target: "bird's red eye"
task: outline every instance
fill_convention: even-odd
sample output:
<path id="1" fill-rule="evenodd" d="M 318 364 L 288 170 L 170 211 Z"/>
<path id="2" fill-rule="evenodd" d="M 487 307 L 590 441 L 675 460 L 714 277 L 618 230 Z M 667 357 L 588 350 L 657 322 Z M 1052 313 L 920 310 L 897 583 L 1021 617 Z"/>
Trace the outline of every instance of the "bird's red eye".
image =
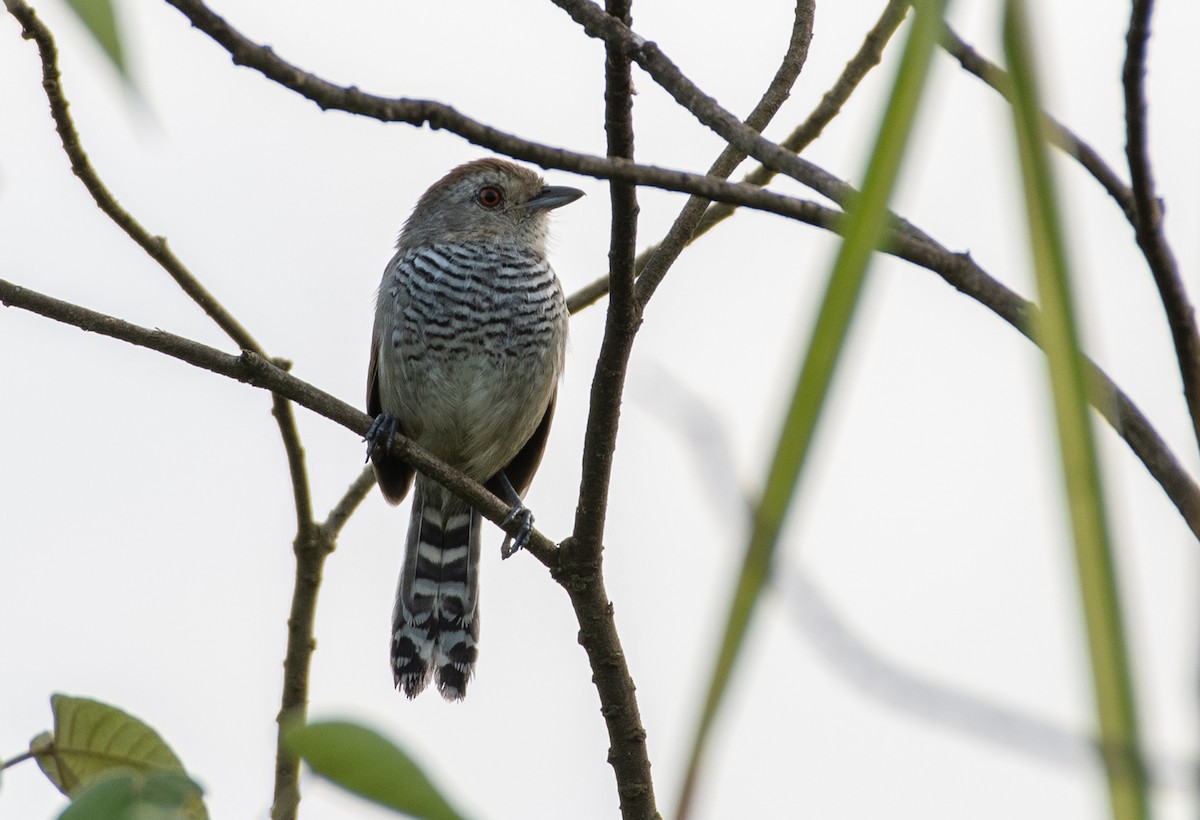
<path id="1" fill-rule="evenodd" d="M 498 188 L 494 186 L 488 186 L 481 189 L 476 197 L 479 204 L 486 208 L 492 209 L 497 207 L 503 202 L 503 192 Z"/>

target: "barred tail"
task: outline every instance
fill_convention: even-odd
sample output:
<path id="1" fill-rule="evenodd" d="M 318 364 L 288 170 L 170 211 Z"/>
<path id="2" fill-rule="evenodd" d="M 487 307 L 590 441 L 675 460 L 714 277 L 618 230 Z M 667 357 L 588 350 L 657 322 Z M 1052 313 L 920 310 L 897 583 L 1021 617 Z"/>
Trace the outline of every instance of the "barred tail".
<path id="1" fill-rule="evenodd" d="M 434 677 L 439 691 L 446 700 L 462 700 L 476 660 L 479 627 L 478 576 L 482 516 L 435 483 L 418 474 L 416 481 L 406 551 L 393 617 L 391 657 L 395 683 L 410 698 L 417 696 Z"/>

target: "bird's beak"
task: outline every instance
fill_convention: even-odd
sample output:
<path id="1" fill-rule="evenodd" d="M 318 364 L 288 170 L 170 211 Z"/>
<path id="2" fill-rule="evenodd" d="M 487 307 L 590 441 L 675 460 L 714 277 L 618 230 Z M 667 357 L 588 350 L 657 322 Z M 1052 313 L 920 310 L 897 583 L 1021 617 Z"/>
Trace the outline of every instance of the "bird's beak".
<path id="1" fill-rule="evenodd" d="M 582 190 L 564 186 L 549 186 L 542 189 L 536 196 L 525 203 L 525 207 L 530 211 L 555 209 L 575 201 L 585 195 Z"/>

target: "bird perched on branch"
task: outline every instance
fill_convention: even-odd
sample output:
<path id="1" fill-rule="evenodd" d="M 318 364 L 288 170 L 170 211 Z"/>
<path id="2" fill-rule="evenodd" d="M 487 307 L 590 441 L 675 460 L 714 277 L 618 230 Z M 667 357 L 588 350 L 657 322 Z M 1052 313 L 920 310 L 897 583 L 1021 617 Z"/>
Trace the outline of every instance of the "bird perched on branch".
<path id="1" fill-rule="evenodd" d="M 367 435 L 368 453 L 385 500 L 397 505 L 413 485 L 414 469 L 387 453 L 397 431 L 485 485 L 513 505 L 508 521 L 521 521 L 518 536 L 505 538 L 501 554 L 506 558 L 527 544 L 534 518 L 521 502 L 544 451 L 564 363 L 568 314 L 562 288 L 546 257 L 550 210 L 577 200 L 584 193 L 571 187 L 547 186 L 535 172 L 506 161 L 488 158 L 457 166 L 424 193 L 404 227 L 378 291 L 368 379 L 367 406 L 375 421 Z M 479 572 L 481 515 L 431 479 L 416 473 L 412 511 L 393 618 L 391 662 L 396 686 L 412 699 L 433 679 L 446 700 L 462 699 L 476 659 L 479 630 Z"/>

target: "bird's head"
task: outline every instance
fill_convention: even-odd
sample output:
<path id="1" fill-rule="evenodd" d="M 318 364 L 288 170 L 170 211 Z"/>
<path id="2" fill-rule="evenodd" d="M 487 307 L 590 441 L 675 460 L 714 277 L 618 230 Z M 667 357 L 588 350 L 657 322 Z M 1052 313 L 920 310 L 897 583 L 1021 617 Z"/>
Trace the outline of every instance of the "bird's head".
<path id="1" fill-rule="evenodd" d="M 527 245 L 543 253 L 549 227 L 548 212 L 584 196 L 581 190 L 562 186 L 546 186 L 542 178 L 531 170 L 504 160 L 485 158 L 458 166 L 436 183 L 421 197 L 405 225 L 397 245 L 401 248 L 445 242 L 484 242 Z"/>

